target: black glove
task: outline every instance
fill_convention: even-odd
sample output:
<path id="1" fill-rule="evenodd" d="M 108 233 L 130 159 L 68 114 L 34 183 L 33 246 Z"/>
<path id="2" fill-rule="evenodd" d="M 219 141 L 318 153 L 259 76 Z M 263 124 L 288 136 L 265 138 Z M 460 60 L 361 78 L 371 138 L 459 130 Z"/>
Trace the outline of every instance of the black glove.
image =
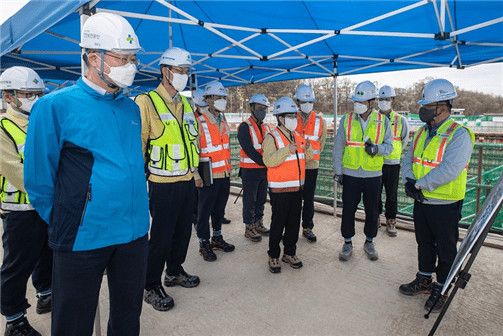
<path id="1" fill-rule="evenodd" d="M 343 184 L 343 175 L 340 175 L 336 174 L 335 176 L 334 174 L 334 179 L 338 184 L 342 186 Z"/>
<path id="2" fill-rule="evenodd" d="M 367 154 L 371 156 L 373 158 L 376 154 L 377 156 L 378 150 L 378 146 L 374 144 L 366 144 L 365 150 Z"/>
<path id="3" fill-rule="evenodd" d="M 416 181 L 410 178 L 406 178 L 407 182 L 405 184 L 405 189 L 406 195 L 421 203 L 424 201 L 424 197 L 421 191 L 421 190 L 415 188 Z"/>

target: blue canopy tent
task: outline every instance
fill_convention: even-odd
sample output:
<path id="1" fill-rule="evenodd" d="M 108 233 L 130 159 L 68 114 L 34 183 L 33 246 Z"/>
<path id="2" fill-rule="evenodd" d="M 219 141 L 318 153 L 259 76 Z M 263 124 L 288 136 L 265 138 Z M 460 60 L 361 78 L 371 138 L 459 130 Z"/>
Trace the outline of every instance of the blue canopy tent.
<path id="1" fill-rule="evenodd" d="M 162 52 L 170 46 L 179 46 L 191 52 L 196 64 L 190 84 L 192 88 L 218 80 L 229 86 L 284 80 L 321 77 L 433 67 L 454 67 L 460 69 L 486 63 L 503 61 L 503 1 L 424 0 L 420 1 L 172 1 L 165 0 L 147 1 L 104 1 L 92 0 L 52 1 L 32 0 L 1 26 L 1 70 L 16 65 L 32 66 L 45 80 L 76 80 L 81 74 L 80 28 L 86 18 L 96 12 L 117 13 L 127 18 L 135 29 L 145 53 L 140 54 L 141 63 L 134 85 L 148 87 L 158 86 L 160 75 L 157 64 Z"/>

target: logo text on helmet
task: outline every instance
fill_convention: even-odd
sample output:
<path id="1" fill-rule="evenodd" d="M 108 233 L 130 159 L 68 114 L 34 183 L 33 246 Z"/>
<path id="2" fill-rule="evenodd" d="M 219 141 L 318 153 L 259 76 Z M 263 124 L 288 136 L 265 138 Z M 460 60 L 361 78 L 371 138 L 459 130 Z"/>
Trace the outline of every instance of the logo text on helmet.
<path id="1" fill-rule="evenodd" d="M 96 34 L 84 32 L 84 34 L 83 32 L 84 38 L 93 39 L 100 39 L 100 34 Z"/>

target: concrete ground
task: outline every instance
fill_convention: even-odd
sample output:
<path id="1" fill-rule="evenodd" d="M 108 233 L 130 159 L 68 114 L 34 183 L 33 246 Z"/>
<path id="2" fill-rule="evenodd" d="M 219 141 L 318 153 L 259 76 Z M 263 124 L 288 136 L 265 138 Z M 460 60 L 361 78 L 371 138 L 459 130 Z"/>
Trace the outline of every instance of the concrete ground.
<path id="1" fill-rule="evenodd" d="M 343 240 L 340 233 L 340 217 L 335 222 L 333 216 L 316 213 L 314 220 L 318 243 L 311 244 L 301 237 L 298 243 L 298 255 L 305 265 L 302 269 L 294 269 L 283 263 L 281 274 L 270 274 L 267 263 L 268 238 L 255 244 L 244 237 L 244 226 L 241 221 L 241 199 L 234 205 L 235 196 L 230 195 L 226 216 L 233 222 L 223 227 L 225 240 L 236 245 L 236 250 L 230 253 L 216 252 L 218 260 L 212 263 L 206 262 L 198 254 L 198 243 L 194 232 L 190 245 L 185 268 L 188 273 L 200 276 L 202 282 L 197 288 L 189 289 L 179 287 L 166 289 L 175 301 L 175 307 L 167 312 L 157 312 L 149 304 L 144 304 L 141 320 L 141 335 L 379 335 L 428 335 L 437 315 L 433 315 L 428 320 L 423 317 L 426 312 L 423 306 L 427 298 L 424 294 L 413 297 L 405 297 L 398 292 L 399 285 L 413 280 L 417 271 L 417 250 L 413 231 L 399 230 L 397 238 L 389 238 L 381 227 L 375 241 L 380 260 L 373 262 L 368 260 L 363 251 L 364 236 L 362 223 L 358 221 L 352 259 L 347 262 L 339 262 L 338 256 Z M 501 283 L 503 264 L 503 250 L 483 246 L 471 270 L 472 277 L 465 290 L 459 290 L 435 335 L 503 335 L 503 287 Z M 28 311 L 29 322 L 43 335 L 50 335 L 50 315 L 37 316 L 32 306 Z M 105 275 L 100 298 L 102 336 L 106 334 L 106 325 L 108 317 L 108 293 Z M 34 290 L 30 283 L 28 297 L 33 306 L 36 302 Z M 271 210 L 267 203 L 265 218 L 270 218 Z M 5 322 L 2 318 L 1 333 Z"/>

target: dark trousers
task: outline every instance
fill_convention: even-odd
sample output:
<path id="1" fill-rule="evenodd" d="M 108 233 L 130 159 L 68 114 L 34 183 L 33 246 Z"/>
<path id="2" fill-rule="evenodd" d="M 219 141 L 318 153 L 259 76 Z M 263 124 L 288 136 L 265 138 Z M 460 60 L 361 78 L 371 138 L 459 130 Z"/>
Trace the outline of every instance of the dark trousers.
<path id="1" fill-rule="evenodd" d="M 298 240 L 299 234 L 302 200 L 302 190 L 295 192 L 275 193 L 269 192 L 272 209 L 272 220 L 270 228 L 269 245 L 268 255 L 273 258 L 279 258 L 281 250 L 280 245 L 281 238 L 283 234 L 284 254 L 291 255 L 296 255 L 296 244 Z"/>
<path id="2" fill-rule="evenodd" d="M 224 215 L 226 206 L 230 191 L 230 177 L 218 178 L 213 180 L 213 184 L 209 186 L 205 186 L 199 190 L 198 210 L 197 233 L 198 238 L 205 240 L 210 239 L 209 222 L 210 216 L 213 231 L 221 231 L 222 221 Z"/>
<path id="3" fill-rule="evenodd" d="M 397 211 L 397 192 L 399 180 L 400 164 L 388 165 L 384 164 L 382 169 L 382 173 L 381 196 L 383 187 L 384 187 L 386 192 L 385 213 L 385 217 L 388 219 L 396 219 Z M 381 214 L 383 208 L 382 199 L 383 198 L 379 197 L 379 214 Z"/>
<path id="4" fill-rule="evenodd" d="M 127 244 L 121 244 L 88 251 L 54 251 L 53 285 L 52 304 L 52 325 L 51 332 L 52 336 L 92 335 L 95 316 L 104 271 L 107 269 L 107 273 L 109 292 L 110 310 L 107 335 L 139 335 L 140 327 L 139 317 L 141 313 L 143 292 L 145 280 L 148 245 L 147 234 L 145 236 Z"/>
<path id="5" fill-rule="evenodd" d="M 242 178 L 243 196 L 242 203 L 243 201 L 243 208 L 242 212 L 243 218 L 243 222 L 246 224 L 251 224 L 256 222 L 263 218 L 264 214 L 264 207 L 267 200 L 267 191 L 268 185 L 267 178 L 263 179 L 252 179 Z"/>
<path id="6" fill-rule="evenodd" d="M 1 308 L 1 314 L 8 317 L 22 312 L 31 306 L 26 298 L 27 283 L 31 274 L 33 284 L 37 292 L 43 292 L 51 289 L 53 256 L 52 251 L 48 246 L 48 226 L 41 218 L 36 211 L 13 211 L 3 215 L 3 233 L 2 238 L 4 253 L 0 276 L 1 280 L 0 294 Z"/>
<path id="7" fill-rule="evenodd" d="M 457 243 L 459 235 L 458 223 L 461 218 L 461 213 L 463 200 L 451 204 L 443 205 L 431 205 L 420 203 L 415 200 L 413 211 L 416 241 L 418 245 L 418 252 L 419 270 L 423 272 L 436 272 L 438 282 L 443 284 L 446 280 L 457 253 Z"/>
<path id="8" fill-rule="evenodd" d="M 342 195 L 343 205 L 341 231 L 344 238 L 352 238 L 355 234 L 355 214 L 363 192 L 363 201 L 365 213 L 365 221 L 364 232 L 367 237 L 372 238 L 377 235 L 377 222 L 379 213 L 378 208 L 381 184 L 381 176 L 370 178 L 358 178 L 346 175 L 343 175 L 343 188 Z"/>
<path id="9" fill-rule="evenodd" d="M 149 290 L 161 284 L 162 272 L 166 264 L 166 272 L 170 275 L 176 275 L 184 272 L 182 265 L 185 261 L 192 231 L 192 226 L 191 226 L 195 204 L 196 194 L 196 187 L 193 179 L 189 181 L 183 181 L 172 183 L 156 183 L 149 181 L 149 203 L 152 220 L 150 231 L 149 247 L 146 282 L 146 289 Z"/>
<path id="10" fill-rule="evenodd" d="M 302 221 L 302 227 L 305 229 L 310 228 L 311 230 L 314 226 L 313 220 L 314 212 L 314 200 L 318 170 L 319 169 L 305 169 L 305 182 L 303 192 Z"/>

